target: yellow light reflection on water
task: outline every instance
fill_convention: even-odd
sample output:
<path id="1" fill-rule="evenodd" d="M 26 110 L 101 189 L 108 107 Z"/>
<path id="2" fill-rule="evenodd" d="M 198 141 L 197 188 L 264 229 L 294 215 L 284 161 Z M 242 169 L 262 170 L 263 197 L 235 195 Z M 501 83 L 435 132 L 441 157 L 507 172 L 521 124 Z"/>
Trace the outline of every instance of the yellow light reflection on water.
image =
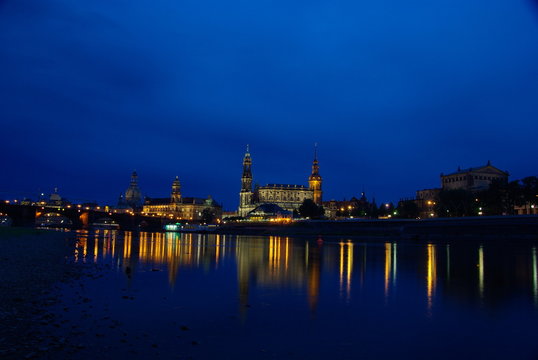
<path id="1" fill-rule="evenodd" d="M 385 261 L 384 265 L 385 269 L 384 274 L 384 290 L 385 300 L 389 299 L 388 298 L 389 292 L 389 288 L 391 276 L 392 260 L 392 247 L 391 243 L 385 243 Z"/>
<path id="2" fill-rule="evenodd" d="M 342 297 L 344 292 L 344 286 L 345 290 L 346 299 L 350 300 L 351 288 L 352 277 L 353 261 L 353 254 L 354 252 L 353 247 L 354 245 L 350 239 L 346 242 L 340 242 L 339 245 L 339 277 L 340 293 Z"/>
<path id="3" fill-rule="evenodd" d="M 124 234 L 124 240 L 123 257 L 124 259 L 128 259 L 131 257 L 132 237 L 132 232 L 128 231 L 127 230 Z"/>
<path id="4" fill-rule="evenodd" d="M 394 243 L 392 245 L 392 250 L 393 254 L 392 259 L 392 283 L 394 287 L 396 283 L 397 271 L 397 245 L 398 244 Z"/>
<path id="5" fill-rule="evenodd" d="M 484 292 L 484 256 L 483 247 L 482 244 L 479 248 L 478 257 L 478 269 L 479 289 L 479 293 L 481 298 L 483 298 Z"/>
<path id="6" fill-rule="evenodd" d="M 427 285 L 427 298 L 428 310 L 431 311 L 433 304 L 433 298 L 435 294 L 435 291 L 437 279 L 436 249 L 436 245 L 432 244 L 427 244 L 427 277 L 426 281 Z"/>
<path id="7" fill-rule="evenodd" d="M 93 260 L 95 264 L 97 262 L 98 254 L 98 239 L 97 235 L 94 239 Z"/>
<path id="8" fill-rule="evenodd" d="M 352 271 L 353 265 L 353 243 L 349 240 L 348 239 L 347 258 L 347 268 L 346 266 L 347 279 L 346 294 L 348 299 L 350 298 L 351 288 Z"/>
<path id="9" fill-rule="evenodd" d="M 289 239 L 287 236 L 285 239 L 285 270 L 288 271 L 289 261 Z"/>
<path id="10" fill-rule="evenodd" d="M 344 244 L 345 243 L 341 242 L 339 244 L 340 247 L 339 252 L 340 257 L 339 262 L 339 279 L 340 291 L 341 293 L 343 292 L 344 280 L 343 282 L 344 274 Z"/>
<path id="11" fill-rule="evenodd" d="M 217 234 L 216 236 L 215 243 L 215 260 L 217 267 L 219 262 L 220 244 L 220 235 Z"/>

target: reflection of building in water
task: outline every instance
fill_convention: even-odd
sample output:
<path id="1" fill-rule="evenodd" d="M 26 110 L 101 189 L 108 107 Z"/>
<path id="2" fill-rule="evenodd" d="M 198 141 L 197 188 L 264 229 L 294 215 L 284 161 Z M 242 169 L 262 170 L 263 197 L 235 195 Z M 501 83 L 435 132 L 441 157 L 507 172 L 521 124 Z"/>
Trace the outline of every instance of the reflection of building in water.
<path id="1" fill-rule="evenodd" d="M 129 278 L 135 277 L 140 270 L 167 269 L 170 286 L 174 286 L 183 268 L 217 269 L 222 260 L 236 260 L 240 300 L 244 308 L 248 303 L 249 291 L 254 287 L 278 289 L 289 287 L 305 291 L 310 309 L 316 309 L 320 288 L 321 273 L 334 274 L 335 289 L 339 285 L 341 297 L 350 300 L 353 275 L 361 283 L 364 274 L 368 274 L 365 283 L 368 290 L 374 285 L 377 290 L 384 284 L 385 298 L 391 296 L 395 290 L 397 269 L 406 269 L 405 273 L 399 272 L 398 281 L 405 280 L 403 284 L 409 283 L 408 277 L 419 279 L 424 286 L 423 290 L 426 297 L 425 306 L 430 316 L 436 298 L 453 299 L 480 306 L 498 306 L 526 294 L 530 305 L 538 307 L 538 263 L 536 246 L 525 242 L 515 243 L 510 247 L 488 243 L 482 246 L 459 240 L 443 245 L 428 244 L 411 246 L 387 242 L 381 246 L 368 244 L 357 245 L 350 241 L 323 245 L 323 265 L 321 259 L 321 245 L 301 239 L 296 240 L 280 237 L 263 237 L 160 233 L 135 233 L 112 230 L 100 230 L 95 232 L 77 231 L 77 244 L 73 251 L 75 262 L 102 262 L 112 264 Z M 486 262 L 488 267 L 486 284 Z"/>
<path id="2" fill-rule="evenodd" d="M 390 288 L 396 286 L 397 266 L 397 243 L 385 243 L 385 253 L 384 288 L 385 300 L 388 300 Z"/>
<path id="3" fill-rule="evenodd" d="M 319 294 L 320 268 L 320 257 L 319 248 L 315 246 L 310 246 L 308 242 L 297 242 L 281 237 L 258 238 L 245 236 L 237 236 L 236 249 L 240 303 L 244 308 L 248 303 L 249 289 L 251 285 L 260 285 L 264 287 L 281 287 L 285 286 L 300 287 L 306 286 L 310 306 L 315 308 Z"/>
<path id="4" fill-rule="evenodd" d="M 431 310 L 433 305 L 433 300 L 435 293 L 437 278 L 437 273 L 436 250 L 436 245 L 432 244 L 427 244 L 427 276 L 426 280 L 427 290 L 427 298 L 428 310 L 432 311 Z"/>
<path id="5" fill-rule="evenodd" d="M 352 279 L 353 259 L 354 251 L 353 247 L 353 243 L 350 239 L 346 242 L 340 242 L 339 245 L 340 252 L 339 255 L 339 273 L 340 293 L 342 298 L 344 291 L 345 287 L 345 294 L 346 300 L 350 301 L 351 295 L 351 283 Z"/>
<path id="6" fill-rule="evenodd" d="M 219 258 L 223 256 L 226 243 L 226 235 L 211 235 L 203 236 L 199 234 L 157 233 L 141 232 L 138 238 L 134 238 L 132 232 L 125 231 L 122 238 L 119 231 L 113 230 L 97 230 L 90 237 L 87 231 L 77 231 L 77 245 L 74 252 L 75 261 L 80 262 L 90 259 L 94 262 L 109 258 L 121 260 L 116 262 L 130 279 L 137 267 L 142 266 L 151 269 L 158 269 L 167 266 L 170 284 L 174 284 L 180 267 L 191 267 L 203 264 L 216 264 Z"/>
<path id="7" fill-rule="evenodd" d="M 478 253 L 478 284 L 480 297 L 483 298 L 484 294 L 484 250 L 482 244 L 479 248 Z"/>

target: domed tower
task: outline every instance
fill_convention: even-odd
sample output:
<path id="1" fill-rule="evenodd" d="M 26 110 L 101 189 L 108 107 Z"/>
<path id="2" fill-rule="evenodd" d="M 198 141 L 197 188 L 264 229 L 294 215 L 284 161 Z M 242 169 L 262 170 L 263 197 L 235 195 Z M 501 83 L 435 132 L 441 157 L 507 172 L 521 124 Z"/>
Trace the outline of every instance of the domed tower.
<path id="1" fill-rule="evenodd" d="M 244 216 L 248 210 L 247 208 L 252 204 L 252 173 L 251 171 L 252 161 L 249 150 L 249 145 L 247 145 L 246 152 L 243 161 L 243 172 L 241 180 L 241 186 L 239 206 L 239 215 Z"/>
<path id="2" fill-rule="evenodd" d="M 181 187 L 180 182 L 178 176 L 176 176 L 175 179 L 172 184 L 171 201 L 172 203 L 176 204 L 181 202 Z"/>
<path id="3" fill-rule="evenodd" d="M 318 205 L 322 205 L 322 178 L 319 172 L 319 164 L 317 158 L 317 144 L 316 142 L 314 152 L 314 158 L 312 166 L 312 172 L 309 178 L 309 189 L 313 191 L 314 199 L 313 197 L 314 202 Z"/>
<path id="4" fill-rule="evenodd" d="M 135 209 L 141 206 L 142 197 L 141 192 L 138 186 L 138 177 L 136 171 L 132 172 L 130 184 L 129 188 L 125 191 L 125 201 L 131 208 Z"/>

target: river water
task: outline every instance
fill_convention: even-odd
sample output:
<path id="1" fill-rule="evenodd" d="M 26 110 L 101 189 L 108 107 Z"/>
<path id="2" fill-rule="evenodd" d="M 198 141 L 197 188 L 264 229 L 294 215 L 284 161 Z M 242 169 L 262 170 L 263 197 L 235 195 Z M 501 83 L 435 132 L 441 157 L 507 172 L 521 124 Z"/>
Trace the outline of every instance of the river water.
<path id="1" fill-rule="evenodd" d="M 85 282 L 82 295 L 86 300 L 70 307 L 71 315 L 64 315 L 72 321 L 82 314 L 95 334 L 84 335 L 79 358 L 90 357 L 100 347 L 104 349 L 100 358 L 126 356 L 133 358 L 193 358 L 348 359 L 425 358 L 446 359 L 461 358 L 536 359 L 538 355 L 538 279 L 537 242 L 460 239 L 432 242 L 393 241 L 389 239 L 371 240 L 332 237 L 312 238 L 183 234 L 175 233 L 85 232 L 76 232 L 75 261 L 82 264 L 96 264 L 107 269 L 104 275 Z M 76 296 L 74 290 L 64 296 Z"/>

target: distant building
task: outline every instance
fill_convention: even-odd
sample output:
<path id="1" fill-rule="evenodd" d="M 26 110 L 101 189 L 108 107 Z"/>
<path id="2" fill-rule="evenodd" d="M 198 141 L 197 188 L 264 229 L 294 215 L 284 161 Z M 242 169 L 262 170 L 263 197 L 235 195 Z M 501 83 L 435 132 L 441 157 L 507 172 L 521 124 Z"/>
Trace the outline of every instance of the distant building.
<path id="1" fill-rule="evenodd" d="M 238 212 L 239 216 L 246 216 L 255 209 L 264 204 L 273 204 L 277 205 L 284 210 L 292 212 L 300 207 L 304 200 L 309 199 L 313 200 L 318 205 L 322 205 L 322 178 L 319 172 L 319 164 L 317 158 L 317 151 L 315 151 L 311 174 L 308 181 L 308 187 L 303 185 L 279 184 L 270 184 L 263 186 L 257 186 L 253 189 L 252 165 L 252 161 L 248 146 L 243 161 L 243 172 L 241 180 L 241 185 L 240 198 Z"/>
<path id="2" fill-rule="evenodd" d="M 222 217 L 222 207 L 209 196 L 207 198 L 183 197 L 181 193 L 181 185 L 178 177 L 176 177 L 172 184 L 171 196 L 168 198 L 152 198 L 146 197 L 142 209 L 142 213 L 148 215 L 153 215 L 161 217 L 168 217 L 175 220 L 202 221 L 204 217 L 204 211 L 211 213 L 215 220 L 220 220 Z"/>
<path id="3" fill-rule="evenodd" d="M 461 189 L 473 192 L 487 190 L 493 182 L 508 182 L 509 173 L 494 167 L 489 160 L 486 165 L 464 169 L 458 168 L 456 172 L 445 174 L 441 173 L 440 177 L 441 187 L 437 188 L 418 190 L 416 193 L 416 202 L 420 211 L 420 217 L 430 217 L 435 216 L 434 207 L 438 200 L 439 193 L 443 190 L 454 190 Z"/>
<path id="4" fill-rule="evenodd" d="M 416 198 L 415 202 L 419 209 L 419 217 L 422 218 L 432 217 L 435 216 L 434 207 L 436 205 L 441 188 L 435 188 L 431 189 L 427 189 L 419 190 L 416 193 Z"/>
<path id="5" fill-rule="evenodd" d="M 492 182 L 496 181 L 503 182 L 508 182 L 509 173 L 492 166 L 489 160 L 485 166 L 463 169 L 458 168 L 456 172 L 445 175 L 441 174 L 441 186 L 443 190 L 462 189 L 472 191 L 479 191 L 488 189 Z"/>
<path id="6" fill-rule="evenodd" d="M 323 206 L 325 211 L 325 216 L 330 219 L 342 218 L 357 217 L 368 217 L 372 214 L 375 201 L 371 203 L 368 201 L 364 192 L 362 192 L 360 198 L 353 197 L 348 200 L 332 200 L 323 202 Z"/>
<path id="7" fill-rule="evenodd" d="M 258 206 L 247 214 L 248 218 L 254 220 L 268 220 L 287 219 L 291 219 L 294 214 L 290 211 L 285 210 L 278 205 L 274 204 L 265 203 Z"/>
<path id="8" fill-rule="evenodd" d="M 126 206 L 130 207 L 133 209 L 137 209 L 141 207 L 142 203 L 142 194 L 138 186 L 138 177 L 136 171 L 134 171 L 131 176 L 131 180 L 129 186 L 125 192 L 125 195 L 123 199 L 120 198 L 118 205 L 119 208 L 122 208 Z"/>
<path id="9" fill-rule="evenodd" d="M 37 204 L 40 205 L 44 205 L 50 208 L 60 208 L 65 207 L 71 204 L 67 199 L 61 197 L 61 196 L 58 192 L 58 188 L 54 188 L 54 192 L 50 194 L 48 200 L 43 199 Z"/>

